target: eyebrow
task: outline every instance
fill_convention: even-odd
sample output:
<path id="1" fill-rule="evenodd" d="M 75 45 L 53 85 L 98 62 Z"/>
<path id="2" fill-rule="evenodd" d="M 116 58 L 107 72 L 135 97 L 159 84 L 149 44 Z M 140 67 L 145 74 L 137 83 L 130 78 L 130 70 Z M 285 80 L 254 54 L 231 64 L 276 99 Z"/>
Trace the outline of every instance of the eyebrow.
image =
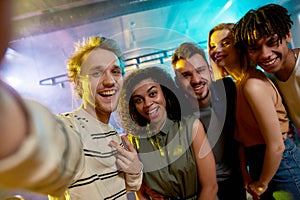
<path id="1" fill-rule="evenodd" d="M 156 86 L 153 86 L 151 87 L 146 91 L 149 92 L 154 88 L 156 88 Z"/>
<path id="2" fill-rule="evenodd" d="M 101 65 L 97 65 L 95 66 L 91 66 L 89 70 L 96 70 L 101 69 L 105 69 L 105 67 Z"/>
<path id="3" fill-rule="evenodd" d="M 200 69 L 205 68 L 210 68 L 206 65 L 200 65 L 193 68 L 197 71 Z M 193 72 L 190 70 L 185 69 L 187 68 L 183 68 L 183 71 L 179 72 L 181 74 L 189 74 Z"/>
<path id="4" fill-rule="evenodd" d="M 208 68 L 208 65 L 200 65 L 196 67 L 195 68 L 195 69 L 202 68 Z"/>
<path id="5" fill-rule="evenodd" d="M 149 92 L 154 88 L 156 88 L 156 86 L 151 86 L 148 90 L 147 88 L 147 92 Z M 133 95 L 132 98 L 139 97 L 141 97 L 141 95 L 136 94 L 138 95 Z"/>
<path id="6" fill-rule="evenodd" d="M 94 65 L 96 66 L 92 66 L 91 65 L 90 70 L 105 70 L 109 67 L 108 66 L 100 65 Z M 113 68 L 117 68 L 121 69 L 121 66 L 115 65 L 113 65 Z"/>

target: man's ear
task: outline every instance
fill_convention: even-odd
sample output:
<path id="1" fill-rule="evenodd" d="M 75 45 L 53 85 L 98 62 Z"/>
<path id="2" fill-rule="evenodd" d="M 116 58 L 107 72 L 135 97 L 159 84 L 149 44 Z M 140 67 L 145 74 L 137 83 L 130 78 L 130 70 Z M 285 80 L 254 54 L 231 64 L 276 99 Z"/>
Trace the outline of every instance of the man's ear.
<path id="1" fill-rule="evenodd" d="M 292 34 L 290 30 L 289 32 L 286 36 L 286 42 L 289 43 L 290 43 L 292 39 Z"/>

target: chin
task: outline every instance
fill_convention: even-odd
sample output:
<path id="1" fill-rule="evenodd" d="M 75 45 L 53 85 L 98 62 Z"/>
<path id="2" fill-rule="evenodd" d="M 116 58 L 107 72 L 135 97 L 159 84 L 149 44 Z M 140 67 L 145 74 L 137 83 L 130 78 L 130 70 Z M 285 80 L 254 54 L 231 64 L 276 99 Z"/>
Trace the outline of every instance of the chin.
<path id="1" fill-rule="evenodd" d="M 208 89 L 206 92 L 201 94 L 201 95 L 198 99 L 198 101 L 202 101 L 208 98 L 209 94 L 209 93 Z"/>
<path id="2" fill-rule="evenodd" d="M 264 71 L 270 74 L 275 73 L 278 71 L 274 69 L 276 68 L 266 69 L 262 68 Z"/>

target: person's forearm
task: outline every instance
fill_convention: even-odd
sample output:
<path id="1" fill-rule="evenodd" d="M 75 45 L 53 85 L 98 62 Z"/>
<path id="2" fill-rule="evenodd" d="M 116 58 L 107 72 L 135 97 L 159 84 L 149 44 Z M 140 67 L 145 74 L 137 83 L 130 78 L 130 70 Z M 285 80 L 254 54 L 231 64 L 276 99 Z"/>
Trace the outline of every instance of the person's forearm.
<path id="1" fill-rule="evenodd" d="M 1 129 L 0 136 L 0 159 L 8 156 L 16 152 L 18 148 L 26 137 L 28 130 L 27 113 L 21 98 L 16 92 L 15 90 L 0 80 L 0 131 Z"/>
<path id="2" fill-rule="evenodd" d="M 0 187 L 11 188 L 16 188 L 28 190 L 39 193 L 52 195 L 57 197 L 61 196 L 74 180 L 78 172 L 82 169 L 84 164 L 83 160 L 82 141 L 79 133 L 78 133 L 69 126 L 65 125 L 62 120 L 53 115 L 48 109 L 38 102 L 30 100 L 24 100 L 25 106 L 28 112 L 28 116 L 29 128 L 28 133 L 15 151 L 10 153 L 10 155 L 0 159 Z"/>
<path id="3" fill-rule="evenodd" d="M 0 174 L 0 187 L 9 188 L 15 188 L 29 190 L 40 193 L 56 196 L 61 196 L 65 191 L 83 164 L 82 145 L 80 135 L 76 133 L 73 129 L 67 126 L 40 103 L 33 101 L 22 99 L 15 90 L 0 80 Z"/>
<path id="4" fill-rule="evenodd" d="M 200 194 L 198 198 L 198 200 L 216 200 L 217 198 L 217 192 L 218 188 L 217 184 L 213 185 L 212 185 L 208 187 L 202 187 L 201 190 Z"/>
<path id="5" fill-rule="evenodd" d="M 268 184 L 271 180 L 275 174 L 278 169 L 279 166 L 282 158 L 282 154 L 284 149 L 284 146 L 279 146 L 276 148 L 266 148 L 263 166 L 261 174 L 258 182 L 259 182 L 263 185 L 268 185 Z"/>

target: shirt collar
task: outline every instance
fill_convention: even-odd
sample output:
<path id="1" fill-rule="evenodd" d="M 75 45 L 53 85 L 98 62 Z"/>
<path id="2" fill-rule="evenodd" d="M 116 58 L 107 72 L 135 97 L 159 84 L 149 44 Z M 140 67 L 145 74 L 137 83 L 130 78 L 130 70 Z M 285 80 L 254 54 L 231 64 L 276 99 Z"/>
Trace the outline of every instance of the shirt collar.
<path id="1" fill-rule="evenodd" d="M 160 130 L 160 132 L 163 136 L 164 135 L 168 134 L 168 132 L 170 129 L 170 128 L 174 123 L 174 121 L 173 121 L 168 118 L 167 117 L 163 125 Z"/>

